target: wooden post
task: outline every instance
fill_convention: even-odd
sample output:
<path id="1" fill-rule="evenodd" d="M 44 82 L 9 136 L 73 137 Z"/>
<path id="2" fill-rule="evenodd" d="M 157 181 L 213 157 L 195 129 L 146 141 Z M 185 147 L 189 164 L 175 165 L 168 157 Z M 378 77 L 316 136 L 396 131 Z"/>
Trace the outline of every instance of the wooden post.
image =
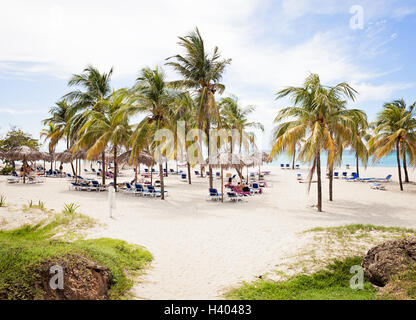
<path id="1" fill-rule="evenodd" d="M 221 201 L 224 202 L 224 190 L 223 175 L 223 167 L 221 167 Z"/>
<path id="2" fill-rule="evenodd" d="M 76 163 L 75 174 L 76 178 L 75 181 L 77 184 L 78 180 L 78 159 L 76 159 Z"/>
<path id="3" fill-rule="evenodd" d="M 25 185 L 26 178 L 25 180 L 26 172 L 26 160 L 24 157 L 23 162 L 23 182 Z"/>
<path id="4" fill-rule="evenodd" d="M 137 174 L 138 167 L 136 164 L 135 173 L 135 184 L 137 184 L 137 176 L 138 172 Z"/>

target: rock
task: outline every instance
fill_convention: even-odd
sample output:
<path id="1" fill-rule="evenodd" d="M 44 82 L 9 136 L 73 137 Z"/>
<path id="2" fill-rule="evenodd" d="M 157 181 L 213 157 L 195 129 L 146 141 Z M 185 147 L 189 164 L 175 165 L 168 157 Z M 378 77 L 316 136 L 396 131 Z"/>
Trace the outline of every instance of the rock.
<path id="1" fill-rule="evenodd" d="M 369 250 L 363 261 L 363 267 L 365 271 L 365 274 L 371 283 L 377 286 L 384 287 L 393 275 L 407 270 L 416 265 L 416 237 L 409 237 L 404 239 L 398 240 L 388 241 Z"/>
<path id="2" fill-rule="evenodd" d="M 108 299 L 108 291 L 110 287 L 111 278 L 108 268 L 98 265 L 92 261 L 80 255 L 68 255 L 66 256 L 52 259 L 44 263 L 38 271 L 39 275 L 36 284 L 36 291 L 41 293 L 39 299 L 50 300 L 101 300 Z M 50 268 L 55 265 L 62 266 L 64 283 L 63 289 L 52 289 L 49 283 L 54 274 L 50 274 Z"/>

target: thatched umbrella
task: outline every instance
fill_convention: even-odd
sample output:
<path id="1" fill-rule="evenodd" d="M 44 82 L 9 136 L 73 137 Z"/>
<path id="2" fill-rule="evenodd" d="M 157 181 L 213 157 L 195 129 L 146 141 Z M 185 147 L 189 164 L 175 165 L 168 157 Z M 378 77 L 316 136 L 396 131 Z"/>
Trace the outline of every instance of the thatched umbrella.
<path id="1" fill-rule="evenodd" d="M 221 198 L 222 203 L 224 199 L 224 192 L 223 173 L 223 169 L 228 170 L 226 169 L 234 168 L 240 171 L 246 164 L 244 161 L 243 157 L 238 154 L 234 154 L 229 152 L 225 152 L 223 153 L 219 153 L 211 155 L 208 158 L 205 162 L 205 164 L 209 165 L 213 168 L 221 168 Z"/>
<path id="2" fill-rule="evenodd" d="M 272 160 L 269 159 L 269 155 L 267 153 L 263 152 L 256 152 L 255 154 L 254 152 L 252 156 L 254 160 L 254 165 L 259 167 L 259 179 L 260 181 L 261 171 L 261 167 L 263 164 L 264 163 L 270 163 Z"/>
<path id="3" fill-rule="evenodd" d="M 149 167 L 153 167 L 155 163 L 154 159 L 150 153 L 146 150 L 142 150 L 136 159 L 131 159 L 131 155 L 132 151 L 131 150 L 124 153 L 117 157 L 117 159 L 116 159 L 118 163 L 125 163 L 132 164 L 136 167 L 135 174 L 135 180 L 137 183 L 137 168 L 139 164 L 143 164 Z"/>
<path id="4" fill-rule="evenodd" d="M 3 159 L 4 157 L 5 156 L 3 151 L 0 151 L 0 159 Z"/>
<path id="5" fill-rule="evenodd" d="M 26 173 L 27 161 L 35 161 L 43 159 L 44 156 L 43 156 L 42 152 L 36 150 L 27 146 L 20 146 L 12 149 L 5 153 L 5 158 L 12 161 L 21 160 L 23 161 L 23 183 L 25 183 L 26 179 L 25 180 Z"/>

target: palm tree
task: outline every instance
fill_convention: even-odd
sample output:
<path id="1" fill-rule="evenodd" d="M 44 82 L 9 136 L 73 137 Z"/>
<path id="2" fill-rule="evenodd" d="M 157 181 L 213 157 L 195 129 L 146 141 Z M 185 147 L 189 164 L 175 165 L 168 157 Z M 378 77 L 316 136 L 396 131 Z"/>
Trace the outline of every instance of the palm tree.
<path id="1" fill-rule="evenodd" d="M 299 153 L 298 158 L 305 162 L 312 162 L 312 167 L 309 176 L 309 188 L 313 175 L 316 170 L 317 180 L 317 195 L 318 201 L 317 208 L 320 213 L 322 210 L 322 192 L 321 169 L 320 155 L 323 150 L 328 151 L 328 167 L 331 167 L 335 158 L 336 146 L 336 142 L 333 137 L 333 133 L 342 135 L 343 124 L 336 125 L 341 119 L 343 123 L 344 110 L 337 110 L 334 106 L 335 96 L 339 102 L 342 96 L 352 99 L 355 97 L 355 90 L 350 87 L 347 83 L 341 83 L 331 87 L 323 86 L 318 75 L 312 74 L 306 78 L 303 87 L 289 87 L 278 92 L 277 99 L 288 97 L 294 102 L 294 106 L 285 108 L 279 111 L 275 121 L 278 125 L 274 132 L 274 142 L 270 156 L 270 160 L 289 146 L 292 146 L 303 138 L 305 140 Z M 281 122 L 286 118 L 293 119 L 285 122 Z M 346 122 L 351 121 L 346 118 Z"/>
<path id="2" fill-rule="evenodd" d="M 416 139 L 416 123 L 414 109 L 414 105 L 407 109 L 403 99 L 384 104 L 382 111 L 378 115 L 374 131 L 374 137 L 370 139 L 369 144 L 370 148 L 370 152 L 373 156 L 375 161 L 389 154 L 395 149 L 396 154 L 399 178 L 400 190 L 403 191 L 403 186 L 400 159 L 402 157 L 404 162 L 406 160 L 406 152 L 410 157 L 410 162 L 415 165 Z"/>
<path id="3" fill-rule="evenodd" d="M 261 123 L 257 122 L 249 122 L 248 116 L 255 111 L 256 107 L 254 106 L 248 106 L 244 107 L 240 106 L 239 102 L 237 97 L 233 96 L 229 96 L 221 99 L 218 105 L 220 110 L 221 120 L 222 126 L 229 130 L 233 131 L 233 130 L 237 131 L 240 138 L 238 147 L 241 154 L 242 150 L 242 146 L 245 145 L 248 150 L 250 146 L 254 141 L 254 133 L 247 131 L 250 129 L 256 129 L 264 131 L 264 127 Z M 234 143 L 232 135 L 230 138 L 230 152 L 233 153 L 234 149 Z M 239 176 L 242 180 L 242 172 L 237 170 Z"/>
<path id="4" fill-rule="evenodd" d="M 365 127 L 367 124 L 367 117 L 364 111 L 356 109 L 350 109 L 346 108 L 346 101 L 340 101 L 339 93 L 334 95 L 332 91 L 329 89 L 328 94 L 329 99 L 333 102 L 328 114 L 327 119 L 328 128 L 334 142 L 334 150 L 333 161 L 328 160 L 329 182 L 329 200 L 333 202 L 333 172 L 334 164 L 342 164 L 342 156 L 344 151 L 352 142 L 357 135 L 356 131 L 358 127 Z M 327 157 L 330 157 L 329 153 Z"/>
<path id="5" fill-rule="evenodd" d="M 117 191 L 117 177 L 118 173 L 117 156 L 120 146 L 127 146 L 131 133 L 131 129 L 128 122 L 128 118 L 119 111 L 125 106 L 127 100 L 125 90 L 121 89 L 112 93 L 109 97 L 101 100 L 90 110 L 85 115 L 86 119 L 85 123 L 79 132 L 79 139 L 76 147 L 84 148 L 88 148 L 87 160 L 105 152 L 104 151 L 110 143 L 113 154 L 114 168 L 114 174 L 113 178 L 115 191 Z M 105 177 L 105 170 L 103 174 Z"/>
<path id="6" fill-rule="evenodd" d="M 59 128 L 53 123 L 49 123 L 46 128 L 42 129 L 40 133 L 40 138 L 45 137 L 45 141 L 49 139 L 48 150 L 51 155 L 55 152 L 55 150 L 56 146 L 59 140 Z M 52 172 L 53 164 L 53 160 L 51 160 L 51 170 Z"/>
<path id="7" fill-rule="evenodd" d="M 70 122 L 73 115 L 73 110 L 69 104 L 65 100 L 61 100 L 54 105 L 49 111 L 51 116 L 43 121 L 43 125 L 51 126 L 51 125 L 55 127 L 54 134 L 50 136 L 53 148 L 58 144 L 60 140 L 64 139 L 66 141 L 66 145 L 67 149 L 71 148 L 73 143 L 73 139 L 71 139 L 71 135 L 69 133 Z M 75 170 L 72 162 L 71 164 L 72 170 L 75 176 Z M 45 131 L 50 131 L 51 128 L 49 128 Z M 51 152 L 51 150 L 48 151 Z"/>
<path id="8" fill-rule="evenodd" d="M 351 143 L 351 147 L 355 154 L 356 162 L 356 173 L 358 177 L 360 173 L 359 170 L 359 161 L 366 167 L 368 162 L 369 156 L 369 152 L 367 146 L 368 141 L 372 138 L 368 131 L 369 125 L 367 121 L 355 121 L 356 125 L 352 138 Z"/>
<path id="9" fill-rule="evenodd" d="M 167 150 L 161 150 L 162 141 L 155 141 L 153 138 L 158 130 L 172 128 L 172 119 L 174 119 L 172 111 L 175 97 L 172 91 L 168 87 L 165 74 L 161 68 L 157 67 L 154 70 L 147 68 L 142 69 L 135 86 L 132 90 L 131 101 L 122 111 L 124 114 L 131 115 L 144 112 L 145 116 L 141 122 L 137 124 L 130 139 L 130 143 L 132 147 L 132 158 L 135 159 L 143 149 L 149 147 L 152 151 L 154 155 L 157 150 L 161 156 Z M 164 188 L 163 159 L 156 159 L 159 164 L 161 187 L 161 199 L 164 200 Z"/>
<path id="10" fill-rule="evenodd" d="M 64 99 L 71 103 L 71 110 L 72 116 L 66 130 L 67 134 L 72 137 L 72 139 L 77 140 L 78 133 L 87 120 L 87 115 L 88 111 L 95 107 L 95 111 L 100 112 L 100 104 L 97 103 L 106 99 L 112 94 L 110 82 L 113 70 L 112 68 L 108 73 L 100 73 L 98 69 L 90 65 L 80 74 L 74 74 L 67 84 L 70 86 L 81 86 L 84 90 L 77 89 L 65 95 Z M 101 156 L 103 173 L 105 173 L 105 153 L 104 149 Z M 105 174 L 102 175 L 102 183 L 105 184 Z"/>
<path id="11" fill-rule="evenodd" d="M 216 121 L 220 124 L 220 117 L 218 108 L 215 101 L 215 92 L 222 94 L 225 89 L 224 85 L 220 83 L 226 66 L 231 63 L 231 59 L 222 59 L 218 51 L 218 47 L 215 47 L 213 52 L 210 56 L 205 49 L 204 41 L 197 27 L 194 31 L 183 37 L 179 37 L 179 45 L 185 49 L 186 55 L 175 55 L 166 59 L 171 61 L 166 64 L 173 67 L 184 79 L 169 83 L 172 87 L 194 90 L 198 100 L 198 107 L 196 119 L 200 130 L 205 130 L 208 141 L 208 157 L 210 154 L 210 130 L 212 121 Z M 210 189 L 213 185 L 212 168 L 209 164 L 209 177 Z"/>

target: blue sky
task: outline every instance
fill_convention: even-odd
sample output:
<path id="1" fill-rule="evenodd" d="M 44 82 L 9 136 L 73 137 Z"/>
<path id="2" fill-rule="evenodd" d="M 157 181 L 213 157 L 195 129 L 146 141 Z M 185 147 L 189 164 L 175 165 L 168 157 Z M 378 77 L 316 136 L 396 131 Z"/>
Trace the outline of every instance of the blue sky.
<path id="1" fill-rule="evenodd" d="M 64 94 L 68 92 L 67 81 L 71 74 L 80 72 L 89 62 L 104 71 L 114 66 L 113 88 L 132 85 L 140 69 L 146 66 L 163 65 L 165 58 L 179 52 L 177 36 L 184 35 L 196 26 L 200 29 L 208 48 L 219 47 L 223 56 L 233 60 L 223 79 L 228 94 L 236 94 L 244 105 L 257 105 L 257 110 L 252 119 L 261 122 L 266 126 L 265 134 L 259 137 L 261 147 L 268 149 L 273 117 L 279 108 L 287 106 L 288 101 L 274 101 L 274 94 L 283 87 L 290 85 L 300 85 L 309 72 L 318 73 L 326 85 L 346 81 L 359 91 L 358 99 L 349 106 L 366 110 L 371 121 L 386 100 L 404 97 L 410 104 L 416 100 L 416 62 L 414 56 L 416 48 L 416 2 L 409 0 L 340 1 L 336 0 L 246 0 L 211 1 L 208 7 L 201 1 L 182 0 L 175 1 L 155 0 L 150 3 L 134 1 L 29 1 L 17 0 L 3 5 L 0 16 L 0 134 L 4 134 L 11 125 L 17 125 L 37 138 L 42 127 L 41 120 L 47 117 L 48 109 Z M 350 8 L 355 5 L 363 8 L 363 29 L 352 29 Z M 168 79 L 174 79 L 178 76 L 167 68 Z"/>

